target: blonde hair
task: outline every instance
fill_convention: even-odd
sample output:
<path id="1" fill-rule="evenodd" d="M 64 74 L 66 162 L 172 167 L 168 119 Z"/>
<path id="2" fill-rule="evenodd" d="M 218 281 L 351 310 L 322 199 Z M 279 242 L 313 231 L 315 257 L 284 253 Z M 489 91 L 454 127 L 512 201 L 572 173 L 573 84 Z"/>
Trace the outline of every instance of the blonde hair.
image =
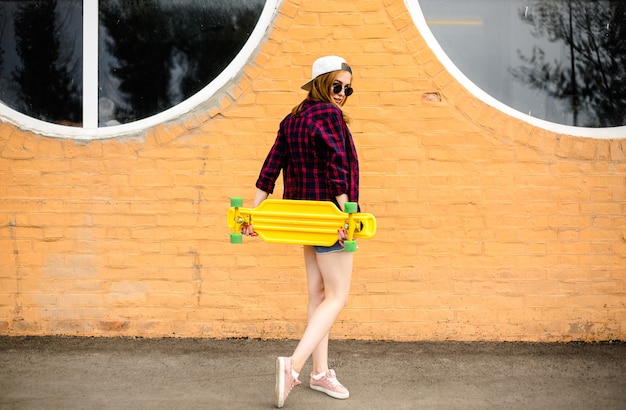
<path id="1" fill-rule="evenodd" d="M 342 115 L 344 120 L 347 124 L 350 123 L 350 117 L 343 111 L 342 107 L 349 97 L 346 96 L 343 100 L 341 104 L 337 104 L 331 96 L 331 92 L 330 91 L 341 70 L 331 72 L 321 75 L 315 78 L 312 83 L 311 88 L 306 99 L 292 109 L 292 114 L 295 116 L 299 115 L 303 107 L 305 102 L 309 99 L 317 100 L 335 105 L 342 111 Z"/>

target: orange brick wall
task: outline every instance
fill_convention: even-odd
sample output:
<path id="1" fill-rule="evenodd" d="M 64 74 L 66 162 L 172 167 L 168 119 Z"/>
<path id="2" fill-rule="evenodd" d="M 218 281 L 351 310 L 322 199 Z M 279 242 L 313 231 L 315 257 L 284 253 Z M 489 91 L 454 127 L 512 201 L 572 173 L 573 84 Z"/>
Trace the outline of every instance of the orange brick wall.
<path id="1" fill-rule="evenodd" d="M 39 335 L 299 338 L 305 321 L 306 288 L 300 247 L 246 240 L 241 246 L 229 245 L 225 217 L 230 196 L 242 196 L 251 205 L 257 173 L 283 116 L 305 96 L 298 87 L 309 74 L 312 61 L 321 54 L 342 54 L 355 69 L 354 94 L 347 107 L 362 166 L 362 207 L 378 217 L 379 231 L 374 239 L 360 242 L 349 304 L 333 329 L 333 338 L 407 340 L 504 340 L 549 341 L 626 339 L 626 139 L 594 139 L 555 134 L 506 116 L 472 96 L 444 69 L 419 34 L 402 0 L 283 0 L 265 40 L 242 72 L 230 85 L 188 115 L 135 136 L 90 142 L 43 137 L 0 122 L 0 335 Z M 423 96 L 440 92 L 442 102 L 427 102 Z"/>

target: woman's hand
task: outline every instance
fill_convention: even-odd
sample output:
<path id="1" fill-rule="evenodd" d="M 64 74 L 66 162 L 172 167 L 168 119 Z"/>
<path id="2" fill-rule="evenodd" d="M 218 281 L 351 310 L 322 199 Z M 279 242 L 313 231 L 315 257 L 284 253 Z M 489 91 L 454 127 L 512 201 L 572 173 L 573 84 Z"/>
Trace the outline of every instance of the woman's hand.
<path id="1" fill-rule="evenodd" d="M 257 188 L 255 195 L 254 202 L 254 208 L 258 207 L 264 200 L 268 198 L 269 193 Z M 241 229 L 241 233 L 248 236 L 257 236 L 259 235 L 255 232 L 252 224 L 244 223 Z"/>
<path id="2" fill-rule="evenodd" d="M 344 241 L 348 239 L 348 235 L 345 229 L 341 228 L 338 232 L 338 240 L 339 244 L 343 247 L 344 245 Z"/>
<path id="3" fill-rule="evenodd" d="M 345 212 L 345 205 L 347 201 L 348 203 L 348 195 L 344 193 L 336 197 L 337 202 L 339 205 L 340 210 Z M 346 231 L 343 228 L 338 231 L 338 240 L 339 244 L 343 247 L 344 245 L 344 241 L 348 239 L 348 235 Z"/>
<path id="4" fill-rule="evenodd" d="M 241 229 L 241 233 L 247 236 L 258 236 L 258 235 L 254 230 L 253 225 L 251 224 L 244 223 Z"/>

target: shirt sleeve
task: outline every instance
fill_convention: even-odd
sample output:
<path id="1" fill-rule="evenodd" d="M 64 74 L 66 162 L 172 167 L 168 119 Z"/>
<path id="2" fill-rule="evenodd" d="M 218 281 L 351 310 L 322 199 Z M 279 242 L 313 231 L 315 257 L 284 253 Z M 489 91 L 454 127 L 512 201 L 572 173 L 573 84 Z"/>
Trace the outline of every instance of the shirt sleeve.
<path id="1" fill-rule="evenodd" d="M 349 163 L 346 148 L 346 142 L 345 125 L 343 117 L 339 109 L 333 109 L 327 111 L 327 115 L 323 115 L 318 124 L 318 130 L 319 136 L 328 152 L 327 175 L 330 192 L 334 197 L 349 192 L 348 181 Z"/>

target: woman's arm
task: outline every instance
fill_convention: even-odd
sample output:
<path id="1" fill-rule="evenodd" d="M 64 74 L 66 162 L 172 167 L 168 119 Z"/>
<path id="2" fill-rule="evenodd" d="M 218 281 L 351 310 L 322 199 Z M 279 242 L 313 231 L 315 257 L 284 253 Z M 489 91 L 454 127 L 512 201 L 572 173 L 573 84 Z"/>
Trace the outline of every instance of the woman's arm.
<path id="1" fill-rule="evenodd" d="M 254 206 L 255 208 L 261 204 L 264 200 L 268 198 L 269 194 L 269 193 L 261 189 L 257 188 L 254 201 Z"/>
<path id="2" fill-rule="evenodd" d="M 339 206 L 340 210 L 344 211 L 345 209 L 345 203 L 349 201 L 348 195 L 345 193 L 335 197 Z"/>

